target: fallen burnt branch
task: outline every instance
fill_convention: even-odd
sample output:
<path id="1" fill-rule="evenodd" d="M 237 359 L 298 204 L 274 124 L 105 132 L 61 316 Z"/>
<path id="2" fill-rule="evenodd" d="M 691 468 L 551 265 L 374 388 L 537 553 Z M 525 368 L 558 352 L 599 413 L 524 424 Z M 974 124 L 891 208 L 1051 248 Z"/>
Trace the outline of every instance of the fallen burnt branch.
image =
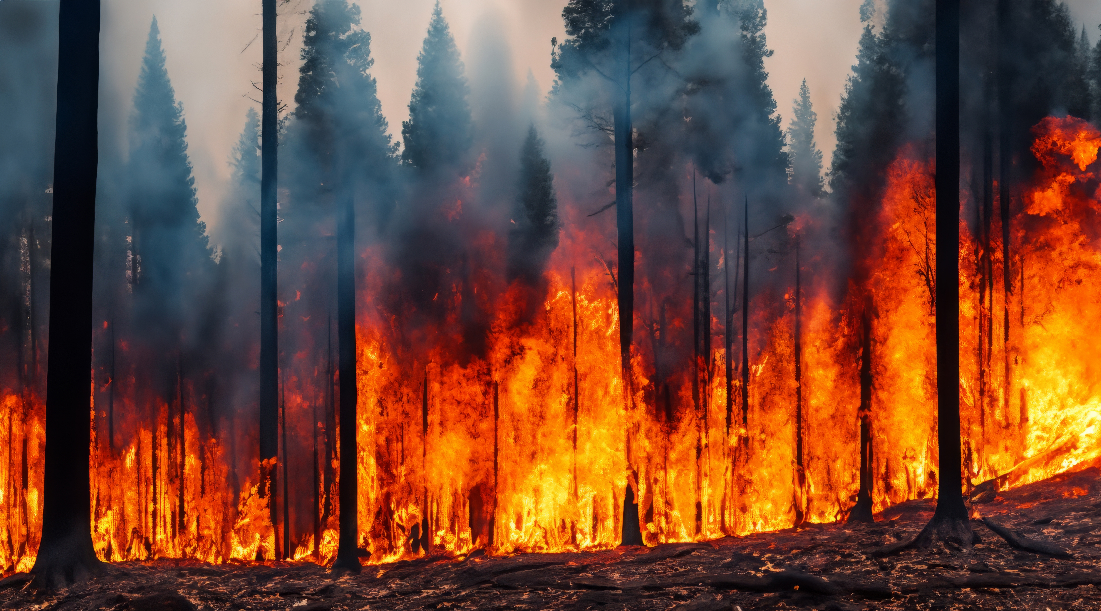
<path id="1" fill-rule="evenodd" d="M 983 517 L 982 521 L 990 530 L 1004 539 L 1012 546 L 1019 549 L 1060 558 L 1073 558 L 1072 554 L 1067 550 L 1053 543 L 1032 539 L 1010 529 L 987 517 Z"/>

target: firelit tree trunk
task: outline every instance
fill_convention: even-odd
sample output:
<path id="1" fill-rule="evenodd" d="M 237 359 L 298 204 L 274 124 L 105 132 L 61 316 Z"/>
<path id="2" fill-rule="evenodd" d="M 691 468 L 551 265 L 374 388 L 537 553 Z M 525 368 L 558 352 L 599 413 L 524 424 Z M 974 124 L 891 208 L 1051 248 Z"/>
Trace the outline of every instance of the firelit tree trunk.
<path id="1" fill-rule="evenodd" d="M 177 501 L 177 522 L 176 526 L 177 536 L 182 538 L 186 528 L 185 497 L 186 475 L 186 407 L 184 395 L 184 381 L 182 367 L 182 358 L 178 353 L 177 358 L 177 399 L 179 408 L 178 451 L 178 459 L 177 466 L 178 478 Z"/>
<path id="2" fill-rule="evenodd" d="M 495 542 L 495 530 L 499 498 L 498 494 L 499 474 L 499 382 L 493 381 L 493 407 L 494 429 L 493 461 L 493 496 L 491 514 L 489 522 L 489 529 L 488 544 L 491 550 Z M 576 453 L 576 431 L 574 448 Z M 576 469 L 575 471 L 575 491 L 576 489 Z"/>
<path id="3" fill-rule="evenodd" d="M 749 371 L 748 350 L 748 336 L 749 332 L 748 321 L 749 265 L 749 238 L 748 211 L 748 199 L 746 197 L 744 211 L 744 240 L 742 292 L 742 361 L 741 365 L 742 383 L 741 393 L 742 403 L 742 434 L 743 460 L 745 460 L 745 452 L 748 448 Z"/>
<path id="4" fill-rule="evenodd" d="M 860 377 L 861 399 L 858 417 L 860 424 L 860 466 L 858 499 L 849 516 L 848 522 L 874 522 L 873 511 L 873 467 L 874 463 L 872 433 L 871 407 L 872 391 L 872 329 L 871 318 L 872 300 L 870 296 L 865 300 L 862 316 L 862 343 L 860 365 Z"/>
<path id="5" fill-rule="evenodd" d="M 936 144 L 937 166 L 935 182 L 938 203 L 936 268 L 938 276 L 936 318 L 937 358 L 939 475 L 938 503 L 933 517 L 917 540 L 926 542 L 936 538 L 949 540 L 968 548 L 973 544 L 974 536 L 962 495 L 961 460 L 959 369 L 959 284 L 955 280 L 959 275 L 958 261 L 959 243 L 959 41 L 960 9 L 959 0 L 937 0 L 936 33 Z"/>
<path id="6" fill-rule="evenodd" d="M 291 535 L 290 531 L 291 523 L 289 480 L 289 448 L 287 442 L 287 419 L 285 395 L 286 382 L 285 377 L 285 372 L 282 372 L 280 388 L 280 429 L 282 452 L 282 458 L 281 462 L 283 479 L 282 480 L 282 505 L 283 509 L 282 522 L 281 555 L 284 560 L 292 557 L 293 552 L 290 548 L 291 542 Z"/>
<path id="7" fill-rule="evenodd" d="M 357 467 L 356 411 L 357 407 L 355 309 L 355 222 L 354 199 L 348 192 L 340 200 L 338 212 L 337 277 L 339 397 L 340 412 L 339 417 L 340 470 L 339 483 L 339 540 L 337 557 L 332 570 L 356 572 L 361 570 L 358 547 L 357 492 L 358 488 Z"/>
<path id="8" fill-rule="evenodd" d="M 573 360 L 572 367 L 573 383 L 572 464 L 572 488 L 573 500 L 576 505 L 578 498 L 577 458 L 579 408 L 579 380 L 577 360 L 578 352 L 578 328 L 577 305 L 576 276 L 576 269 L 571 267 L 571 287 Z M 496 499 L 496 480 L 497 440 L 496 436 L 497 416 L 497 392 L 495 383 L 494 399 L 495 421 L 495 438 L 494 442 L 495 464 L 495 486 L 494 493 Z"/>
<path id="9" fill-rule="evenodd" d="M 260 364 L 259 445 L 261 464 L 261 494 L 268 499 L 269 515 L 273 528 L 277 523 L 277 510 L 275 496 L 275 462 L 278 450 L 278 348 L 277 275 L 277 134 L 278 130 L 276 0 L 262 0 L 263 24 L 262 40 L 263 52 L 262 74 L 263 86 L 262 109 L 260 243 L 261 265 L 260 316 Z"/>
<path id="10" fill-rule="evenodd" d="M 53 195 L 53 230 L 51 260 L 50 335 L 51 342 L 48 359 L 42 538 L 33 572 L 36 586 L 47 590 L 86 578 L 101 566 L 93 547 L 90 528 L 90 404 L 88 388 L 91 365 L 93 277 L 96 184 L 98 160 L 97 128 L 99 61 L 100 0 L 61 0 L 59 12 L 59 51 Z"/>
<path id="11" fill-rule="evenodd" d="M 794 330 L 796 401 L 796 428 L 795 501 L 795 525 L 800 525 L 805 521 L 807 508 L 806 491 L 806 477 L 804 447 L 804 422 L 802 388 L 802 317 L 800 240 L 798 235 L 795 239 L 795 287 Z"/>
<path id="12" fill-rule="evenodd" d="M 999 132 L 999 194 L 1004 297 L 1003 302 L 1003 339 L 1004 371 L 1002 394 L 1002 404 L 1005 411 L 1006 424 L 1010 423 L 1009 414 L 1011 398 L 1013 371 L 1010 324 L 1010 307 L 1013 291 L 1010 238 L 1010 222 L 1013 175 L 1011 149 L 1013 145 L 1014 108 L 1011 101 L 1016 94 L 1012 80 L 1010 66 L 1014 60 L 1016 49 L 1006 49 L 1000 39 L 1003 32 L 1007 31 L 1009 25 L 1011 4 L 1010 0 L 998 0 L 996 34 L 998 61 L 997 73 L 999 106 L 998 115 L 1000 125 Z"/>
<path id="13" fill-rule="evenodd" d="M 321 492 L 322 480 L 320 460 L 319 417 L 317 406 L 318 401 L 312 401 L 311 406 L 311 428 L 313 436 L 312 445 L 313 496 L 311 505 L 313 521 L 313 547 L 312 552 L 316 562 L 321 562 L 319 551 L 321 532 Z"/>
<path id="14" fill-rule="evenodd" d="M 700 233 L 698 207 L 694 170 L 693 175 L 693 210 L 694 214 L 693 239 L 693 339 L 692 388 L 693 405 L 697 422 L 697 431 L 695 465 L 696 498 L 695 503 L 695 534 L 699 536 L 702 526 L 702 484 L 701 480 L 702 434 L 699 425 L 701 418 L 701 363 L 702 357 L 701 340 L 702 274 Z"/>
<path id="15" fill-rule="evenodd" d="M 428 490 L 427 457 L 427 440 L 429 419 L 428 418 L 428 370 L 426 365 L 424 376 L 422 402 L 422 460 L 423 496 L 423 511 L 419 545 L 426 555 L 430 552 L 431 539 L 430 534 L 430 522 L 429 518 L 430 508 Z"/>

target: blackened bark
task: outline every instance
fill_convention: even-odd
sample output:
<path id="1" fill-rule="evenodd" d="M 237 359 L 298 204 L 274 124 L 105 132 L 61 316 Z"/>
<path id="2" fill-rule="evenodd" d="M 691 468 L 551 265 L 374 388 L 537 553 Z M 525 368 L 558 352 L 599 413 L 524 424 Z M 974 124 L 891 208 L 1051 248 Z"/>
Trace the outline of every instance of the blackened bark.
<path id="1" fill-rule="evenodd" d="M 361 570 L 358 546 L 357 492 L 358 488 L 357 466 L 356 413 L 357 408 L 355 306 L 355 258 L 354 254 L 355 226 L 354 198 L 350 192 L 340 199 L 338 212 L 337 277 L 337 332 L 339 379 L 339 442 L 340 446 L 339 505 L 339 540 L 337 557 L 332 570 L 357 572 Z"/>
<path id="2" fill-rule="evenodd" d="M 262 40 L 263 52 L 262 75 L 263 85 L 262 108 L 260 245 L 261 259 L 260 324 L 260 388 L 259 439 L 261 466 L 261 494 L 267 497 L 269 505 L 269 517 L 273 526 L 277 525 L 277 507 L 275 497 L 275 466 L 278 450 L 278 347 L 277 270 L 278 261 L 277 234 L 277 136 L 278 130 L 276 0 L 262 0 Z"/>
<path id="3" fill-rule="evenodd" d="M 426 365 L 424 377 L 422 401 L 422 462 L 423 492 L 423 509 L 422 522 L 420 530 L 420 546 L 426 554 L 430 553 L 430 547 L 431 543 L 429 518 L 430 506 L 428 492 L 427 459 L 428 411 L 428 370 Z"/>
<path id="4" fill-rule="evenodd" d="M 179 407 L 178 454 L 178 460 L 177 521 L 176 528 L 177 536 L 182 538 L 186 525 L 185 502 L 186 468 L 186 440 L 185 429 L 186 409 L 183 390 L 184 379 L 182 372 L 182 358 L 178 353 L 177 358 L 177 399 Z"/>
<path id="5" fill-rule="evenodd" d="M 313 496 L 311 509 L 313 520 L 313 541 L 312 552 L 316 562 L 321 561 L 319 550 L 321 534 L 321 503 L 322 499 L 321 492 L 322 480 L 320 460 L 319 417 L 317 406 L 317 401 L 312 401 L 311 406 L 311 429 L 313 434 L 312 445 Z"/>
<path id="6" fill-rule="evenodd" d="M 1008 425 L 1013 372 L 1010 344 L 1010 305 L 1013 292 L 1010 238 L 1010 206 L 1012 195 L 1012 156 L 1014 116 L 1011 101 L 1014 95 L 1011 65 L 1018 50 L 1005 48 L 1001 40 L 1001 33 L 1009 28 L 1011 0 L 999 0 L 997 7 L 998 33 L 995 37 L 998 51 L 998 67 L 997 72 L 1000 106 L 998 115 L 1000 123 L 999 136 L 999 197 L 1002 240 L 1002 254 L 1004 298 L 1003 303 L 1003 349 L 1004 359 L 1003 404 Z"/>
<path id="7" fill-rule="evenodd" d="M 797 236 L 795 242 L 795 294 L 794 329 L 796 400 L 796 430 L 795 501 L 795 525 L 800 525 L 805 521 L 807 508 L 806 493 L 806 475 L 804 453 L 804 421 L 802 397 L 802 320 L 800 240 Z"/>
<path id="8" fill-rule="evenodd" d="M 937 284 L 936 330 L 937 346 L 939 479 L 938 502 L 933 518 L 919 539 L 943 538 L 967 547 L 973 544 L 974 536 L 963 500 L 961 477 L 961 459 L 959 367 L 959 283 L 954 281 L 942 281 Z M 937 170 L 935 180 L 938 206 L 937 223 L 937 278 L 958 279 L 959 225 L 959 50 L 960 0 L 938 0 L 936 22 L 936 86 L 937 90 L 936 131 Z"/>
<path id="9" fill-rule="evenodd" d="M 573 336 L 573 361 L 572 365 L 573 385 L 572 467 L 573 499 L 576 504 L 578 498 L 577 457 L 579 406 L 579 378 L 577 362 L 578 350 L 578 330 L 576 276 L 576 269 L 571 267 L 571 297 L 573 320 L 572 328 Z M 497 443 L 496 433 L 497 419 L 497 392 L 495 383 L 494 405 L 495 413 L 495 439 L 494 443 L 495 463 L 495 496 L 496 494 L 496 465 Z"/>
<path id="10" fill-rule="evenodd" d="M 53 589 L 85 578 L 101 567 L 93 547 L 90 529 L 90 398 L 88 392 L 92 342 L 93 258 L 95 235 L 95 202 L 98 159 L 97 124 L 98 107 L 100 0 L 61 0 L 59 12 L 59 51 L 53 195 L 53 231 L 51 260 L 50 333 L 51 343 L 48 358 L 42 540 L 32 572 L 38 589 Z"/>
<path id="11" fill-rule="evenodd" d="M 633 328 L 634 250 L 633 215 L 633 174 L 634 166 L 633 127 L 631 113 L 631 34 L 629 28 L 623 34 L 625 39 L 620 60 L 620 67 L 623 78 L 622 98 L 616 103 L 613 114 L 616 173 L 616 192 L 618 259 L 618 304 L 620 320 L 620 336 L 621 362 L 628 418 L 626 467 L 631 470 L 631 445 L 629 423 L 633 399 L 630 362 Z M 622 545 L 642 545 L 642 539 L 637 506 L 634 495 L 629 489 L 624 497 L 624 518 L 622 526 Z"/>
<path id="12" fill-rule="evenodd" d="M 282 520 L 283 530 L 280 550 L 282 559 L 289 559 L 294 556 L 291 547 L 291 535 L 290 531 L 291 519 L 289 483 L 289 448 L 287 444 L 287 410 L 285 398 L 286 381 L 284 372 L 280 386 L 280 413 L 281 421 L 280 425 L 282 453 L 282 469 L 283 479 L 281 483 L 283 502 L 283 511 Z"/>
<path id="13" fill-rule="evenodd" d="M 862 315 L 862 342 L 860 375 L 861 401 L 858 415 L 860 424 L 860 466 L 858 499 L 849 516 L 848 522 L 874 522 L 873 511 L 873 468 L 874 464 L 871 413 L 872 369 L 872 331 L 871 318 L 872 298 L 867 296 Z"/>
<path id="14" fill-rule="evenodd" d="M 742 402 L 742 440 L 743 450 L 748 450 L 749 369 L 748 360 L 748 310 L 749 276 L 749 235 L 748 212 L 748 199 L 746 196 L 744 210 L 744 238 L 742 302 L 742 362 L 741 366 L 742 382 L 741 394 Z M 743 461 L 745 456 L 743 451 Z"/>
<path id="15" fill-rule="evenodd" d="M 489 522 L 489 547 L 492 548 L 495 542 L 495 530 L 497 513 L 499 498 L 498 494 L 499 476 L 499 383 L 494 380 L 493 387 L 494 439 L 493 453 L 494 465 L 493 478 L 494 476 L 492 513 Z M 574 448 L 576 454 L 576 431 Z M 576 489 L 576 470 L 575 472 L 575 491 Z"/>
<path id="16" fill-rule="evenodd" d="M 695 457 L 695 534 L 699 535 L 702 528 L 702 483 L 701 479 L 702 431 L 698 428 L 701 417 L 701 364 L 702 354 L 701 341 L 702 273 L 702 260 L 696 182 L 696 174 L 694 170 L 693 175 L 693 210 L 694 214 L 693 241 L 693 333 L 692 395 L 697 425 L 697 433 Z"/>

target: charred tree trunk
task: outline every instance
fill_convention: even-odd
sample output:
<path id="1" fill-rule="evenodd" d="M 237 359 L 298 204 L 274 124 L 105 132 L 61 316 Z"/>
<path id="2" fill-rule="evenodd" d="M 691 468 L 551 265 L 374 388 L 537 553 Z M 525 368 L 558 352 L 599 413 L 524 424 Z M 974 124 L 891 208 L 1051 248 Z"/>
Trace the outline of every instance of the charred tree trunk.
<path id="1" fill-rule="evenodd" d="M 177 523 L 176 527 L 178 539 L 182 540 L 186 527 L 185 500 L 186 470 L 186 436 L 185 429 L 186 409 L 183 390 L 184 386 L 184 381 L 182 369 L 182 358 L 178 353 L 177 358 L 177 388 L 178 394 L 177 399 L 179 407 L 178 455 Z"/>
<path id="2" fill-rule="evenodd" d="M 426 554 L 430 553 L 430 547 L 431 543 L 429 514 L 430 510 L 428 490 L 427 457 L 427 439 L 429 422 L 428 403 L 429 399 L 428 388 L 428 369 L 426 365 L 424 377 L 422 401 L 422 460 L 423 496 L 423 511 L 420 537 L 421 535 L 420 546 Z"/>
<path id="3" fill-rule="evenodd" d="M 493 461 L 493 490 L 492 511 L 489 523 L 489 547 L 492 548 L 495 542 L 495 529 L 499 498 L 499 415 L 499 382 L 493 381 L 493 407 L 494 429 Z M 576 409 L 575 418 L 574 449 L 576 455 Z M 574 487 L 576 492 L 576 461 L 575 464 L 575 482 Z"/>
<path id="4" fill-rule="evenodd" d="M 326 384 L 325 445 L 325 457 L 323 473 L 323 479 L 322 524 L 327 525 L 333 510 L 333 504 L 331 496 L 331 489 L 335 479 L 333 467 L 334 462 L 337 458 L 334 435 L 338 429 L 336 422 L 335 374 L 333 366 L 332 349 L 332 322 L 330 313 L 327 323 L 327 332 L 328 336 L 327 345 Z"/>
<path id="5" fill-rule="evenodd" d="M 109 323 L 111 348 L 110 353 L 110 363 L 108 387 L 108 447 L 112 458 L 115 454 L 115 444 L 114 440 L 115 422 L 114 404 L 116 380 L 116 367 L 117 363 L 116 354 L 116 349 L 115 322 L 113 314 Z"/>
<path id="6" fill-rule="evenodd" d="M 338 211 L 337 282 L 338 353 L 340 406 L 339 421 L 340 466 L 339 487 L 339 540 L 337 557 L 332 570 L 357 572 L 361 570 L 358 546 L 357 490 L 358 492 L 356 421 L 357 402 L 355 307 L 355 215 L 353 194 L 349 191 L 341 198 Z"/>
<path id="7" fill-rule="evenodd" d="M 618 244 L 618 304 L 620 323 L 620 341 L 621 363 L 624 384 L 627 420 L 626 459 L 628 472 L 632 472 L 631 440 L 630 421 L 633 410 L 633 398 L 630 359 L 632 341 L 634 313 L 634 271 L 633 184 L 634 163 L 633 154 L 633 128 L 631 110 L 631 53 L 632 37 L 629 25 L 622 34 L 623 46 L 620 55 L 620 72 L 623 76 L 622 96 L 615 105 L 613 114 L 616 179 L 617 238 Z M 641 545 L 642 541 L 638 510 L 633 492 L 629 489 L 624 496 L 624 509 L 621 541 L 623 545 Z M 632 478 L 629 473 L 628 489 Z"/>
<path id="8" fill-rule="evenodd" d="M 800 240 L 797 236 L 795 242 L 795 286 L 794 331 L 796 399 L 796 435 L 795 496 L 795 524 L 800 525 L 805 522 L 808 506 L 806 496 L 806 470 L 804 452 L 804 424 L 802 382 L 802 314 Z"/>
<path id="9" fill-rule="evenodd" d="M 701 362 L 702 358 L 701 341 L 702 274 L 701 265 L 702 260 L 697 196 L 696 189 L 696 175 L 693 171 L 693 209 L 694 213 L 693 258 L 693 348 L 692 391 L 693 405 L 697 422 L 697 431 L 695 465 L 696 496 L 695 505 L 695 534 L 699 535 L 702 528 L 702 484 L 701 480 L 702 434 L 699 425 L 701 418 Z"/>
<path id="10" fill-rule="evenodd" d="M 282 559 L 290 559 L 293 555 L 291 548 L 291 517 L 289 483 L 289 448 L 287 444 L 287 409 L 285 399 L 285 389 L 286 385 L 285 370 L 281 373 L 280 396 L 280 425 L 282 453 L 281 465 L 283 478 L 281 483 L 283 502 L 281 553 Z"/>
<path id="11" fill-rule="evenodd" d="M 42 539 L 33 571 L 36 587 L 50 590 L 85 578 L 101 567 L 93 547 L 90 528 L 90 433 L 88 381 L 91 367 L 93 276 L 96 183 L 98 160 L 97 124 L 98 102 L 100 6 L 99 0 L 61 0 L 59 14 L 59 53 L 54 170 L 53 231 L 51 260 L 50 333 L 51 342 L 48 359 Z"/>
<path id="12" fill-rule="evenodd" d="M 578 498 L 577 453 L 578 435 L 579 405 L 579 379 L 577 359 L 578 355 L 578 327 L 577 306 L 576 273 L 575 268 L 571 268 L 571 285 L 573 360 L 572 366 L 573 384 L 572 463 L 572 488 L 573 500 L 576 505 Z M 497 392 L 495 383 L 494 399 L 495 413 L 495 479 L 496 477 L 496 460 L 497 446 L 496 433 L 497 411 Z M 496 480 L 495 482 L 495 498 L 496 496 Z"/>
<path id="13" fill-rule="evenodd" d="M 742 433 L 743 461 L 746 457 L 745 454 L 748 450 L 748 423 L 749 393 L 748 328 L 749 260 L 749 235 L 748 212 L 748 199 L 746 197 L 744 211 L 744 240 L 742 296 L 742 362 L 741 366 L 742 382 L 741 394 L 742 402 Z"/>
<path id="14" fill-rule="evenodd" d="M 860 375 L 861 401 L 859 410 L 860 434 L 860 464 L 858 501 L 849 514 L 848 522 L 874 522 L 873 511 L 874 463 L 871 413 L 872 369 L 872 299 L 867 295 L 862 316 L 862 341 Z"/>
<path id="15" fill-rule="evenodd" d="M 313 544 L 312 554 L 317 562 L 321 562 L 320 551 L 321 526 L 321 503 L 322 499 L 321 488 L 323 482 L 320 461 L 319 416 L 317 406 L 317 401 L 313 401 L 311 407 L 311 427 L 313 435 L 312 444 L 313 497 L 311 506 L 313 521 Z"/>
<path id="16" fill-rule="evenodd" d="M 275 473 L 278 448 L 278 354 L 277 268 L 278 264 L 277 211 L 277 136 L 278 130 L 276 0 L 262 0 L 263 87 L 262 106 L 260 250 L 261 260 L 260 329 L 260 391 L 259 438 L 261 469 L 261 494 L 267 498 L 269 505 L 269 518 L 274 528 L 277 523 L 277 509 L 275 497 Z"/>
<path id="17" fill-rule="evenodd" d="M 1010 308 L 1013 292 L 1011 253 L 1011 207 L 1013 175 L 1012 158 L 1014 115 L 1011 101 L 1014 95 L 1010 66 L 1018 50 L 1004 48 L 1000 33 L 1009 27 L 1011 1 L 999 0 L 997 7 L 997 33 L 998 63 L 997 74 L 1000 105 L 998 115 L 1000 124 L 999 135 L 999 195 L 1002 250 L 1003 280 L 1003 339 L 1004 373 L 1002 393 L 1002 402 L 1005 412 L 1006 426 L 1010 423 L 1009 413 L 1011 402 L 1013 367 L 1010 322 Z"/>
<path id="18" fill-rule="evenodd" d="M 937 343 L 939 481 L 938 500 L 933 518 L 919 536 L 919 542 L 941 537 L 968 548 L 973 544 L 974 536 L 963 500 L 961 480 L 961 458 L 959 370 L 959 284 L 955 280 L 959 275 L 958 261 L 959 243 L 959 64 L 960 0 L 938 0 L 936 22 L 936 85 L 937 89 L 936 134 L 937 171 L 935 181 L 938 202 L 936 275 L 941 281 L 937 283 L 936 331 Z"/>

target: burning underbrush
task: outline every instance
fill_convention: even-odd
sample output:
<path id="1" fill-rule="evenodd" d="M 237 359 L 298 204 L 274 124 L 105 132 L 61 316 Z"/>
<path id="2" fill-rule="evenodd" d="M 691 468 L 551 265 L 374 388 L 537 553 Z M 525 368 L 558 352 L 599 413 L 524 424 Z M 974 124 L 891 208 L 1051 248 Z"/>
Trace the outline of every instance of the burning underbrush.
<path id="1" fill-rule="evenodd" d="M 802 212 L 772 239 L 772 267 L 749 283 L 747 330 L 740 326 L 742 236 L 708 227 L 708 351 L 696 360 L 680 357 L 693 313 L 673 283 L 645 276 L 636 288 L 635 352 L 626 379 L 620 364 L 616 273 L 602 259 L 615 228 L 588 231 L 580 204 L 563 205 L 564 230 L 540 283 L 504 282 L 501 239 L 475 230 L 463 256 L 440 267 L 435 294 L 401 297 L 402 270 L 380 245 L 362 249 L 357 310 L 359 525 L 361 546 L 376 563 L 435 553 L 461 555 L 481 547 L 497 553 L 609 549 L 620 542 L 624 490 L 633 490 L 646 544 L 697 541 L 844 519 L 857 500 L 862 473 L 870 479 L 873 510 L 935 495 L 937 487 L 935 332 L 935 165 L 910 146 L 890 166 L 877 218 L 869 219 L 868 279 L 837 291 L 829 252 L 813 252 L 829 229 L 813 210 Z M 984 222 L 961 221 L 961 391 L 966 480 L 999 490 L 1037 481 L 1101 456 L 1101 351 L 1090 332 L 1100 318 L 1100 132 L 1071 117 L 1037 124 L 1033 152 L 1042 166 L 1032 183 L 1011 191 L 1009 230 L 989 214 Z M 206 392 L 180 375 L 174 389 L 149 402 L 126 390 L 136 380 L 95 380 L 92 453 L 93 540 L 102 559 L 114 561 L 185 557 L 214 563 L 283 557 L 330 564 L 336 552 L 336 402 L 332 339 L 324 321 L 297 305 L 301 292 L 283 305 L 283 333 L 306 328 L 283 363 L 280 486 L 273 495 L 287 524 L 272 525 L 259 483 L 251 418 L 215 418 Z M 0 561 L 6 572 L 26 571 L 33 562 L 41 520 L 42 401 L 12 388 L 0 393 Z M 462 204 L 448 206 L 448 222 L 462 223 Z M 102 390 L 113 384 L 110 424 Z M 748 374 L 743 378 L 741 345 L 746 331 Z M 653 267 L 642 249 L 638 269 Z M 979 205 L 975 199 L 961 202 L 963 213 Z M 691 219 L 691 197 L 680 205 Z"/>

